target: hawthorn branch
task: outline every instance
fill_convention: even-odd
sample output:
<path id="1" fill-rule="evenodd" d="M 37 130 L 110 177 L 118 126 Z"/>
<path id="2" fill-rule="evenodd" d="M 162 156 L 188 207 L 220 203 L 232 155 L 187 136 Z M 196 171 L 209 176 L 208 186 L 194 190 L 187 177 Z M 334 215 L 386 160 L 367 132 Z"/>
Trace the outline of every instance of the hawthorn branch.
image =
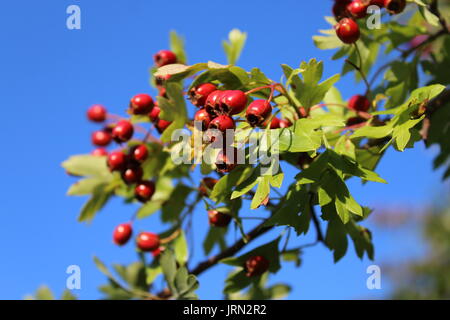
<path id="1" fill-rule="evenodd" d="M 222 259 L 233 256 L 245 246 L 252 241 L 271 230 L 275 227 L 272 226 L 268 227 L 264 227 L 265 221 L 264 221 L 253 229 L 248 233 L 246 234 L 247 242 L 245 242 L 242 238 L 229 247 L 218 254 L 209 258 L 205 261 L 201 262 L 194 268 L 190 272 L 190 274 L 198 275 L 202 273 L 218 263 Z"/>
<path id="2" fill-rule="evenodd" d="M 321 226 L 314 207 L 314 196 L 315 194 L 311 192 L 310 195 L 310 199 L 309 203 L 310 209 L 311 218 L 315 227 L 317 234 L 316 242 L 314 243 L 320 242 L 325 243 L 325 239 L 322 231 Z"/>

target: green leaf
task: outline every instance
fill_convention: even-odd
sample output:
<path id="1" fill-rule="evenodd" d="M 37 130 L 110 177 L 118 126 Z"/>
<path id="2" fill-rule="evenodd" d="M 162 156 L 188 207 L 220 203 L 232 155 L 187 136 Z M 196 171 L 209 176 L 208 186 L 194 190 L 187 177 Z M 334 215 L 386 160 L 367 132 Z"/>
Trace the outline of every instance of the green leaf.
<path id="1" fill-rule="evenodd" d="M 251 209 L 255 209 L 258 208 L 269 195 L 270 191 L 270 180 L 271 176 L 262 176 L 258 178 L 258 186 L 257 188 L 254 196 L 251 203 Z"/>
<path id="2" fill-rule="evenodd" d="M 294 73 L 300 73 L 304 79 L 300 79 L 295 82 L 295 90 L 296 96 L 304 108 L 308 109 L 314 105 L 322 101 L 328 91 L 339 79 L 341 75 L 337 74 L 319 84 L 323 74 L 323 61 L 318 62 L 314 59 L 311 59 L 308 63 L 302 62 L 299 69 L 295 70 Z"/>
<path id="3" fill-rule="evenodd" d="M 186 54 L 184 46 L 184 39 L 177 34 L 176 31 L 171 31 L 170 34 L 170 47 L 172 52 L 174 52 L 177 58 L 177 62 L 182 64 L 186 64 L 187 61 Z"/>
<path id="4" fill-rule="evenodd" d="M 210 227 L 208 232 L 203 242 L 203 247 L 205 255 L 207 255 L 211 253 L 212 249 L 216 246 L 217 246 L 222 250 L 226 249 L 226 245 L 225 236 L 228 230 L 228 228 L 218 228 Z"/>
<path id="5" fill-rule="evenodd" d="M 228 64 L 232 65 L 236 64 L 240 56 L 246 41 L 247 37 L 247 33 L 241 31 L 237 29 L 230 30 L 228 37 L 228 41 L 223 41 L 223 47 L 227 56 Z"/>
<path id="6" fill-rule="evenodd" d="M 173 241 L 174 251 L 176 259 L 179 264 L 183 265 L 187 262 L 189 254 L 188 253 L 188 246 L 184 232 L 183 233 L 182 229 L 178 237 Z"/>
<path id="7" fill-rule="evenodd" d="M 159 263 L 159 261 L 155 260 L 154 260 L 152 264 L 148 267 L 146 269 L 146 283 L 150 285 L 151 284 L 153 283 L 157 276 L 161 274 L 162 273 L 162 269 Z"/>
<path id="8" fill-rule="evenodd" d="M 94 218 L 96 213 L 102 209 L 106 204 L 113 194 L 116 184 L 112 183 L 108 184 L 101 184 L 94 188 L 92 195 L 88 201 L 84 205 L 78 218 L 79 222 L 87 221 L 88 222 Z"/>
<path id="9" fill-rule="evenodd" d="M 164 205 L 162 208 L 162 215 L 161 217 L 163 222 L 173 221 L 177 221 L 180 215 L 186 206 L 186 200 L 191 192 L 192 190 L 191 188 L 186 186 L 183 184 L 178 184 L 164 203 Z"/>
<path id="10" fill-rule="evenodd" d="M 106 184 L 111 181 L 112 177 L 112 174 L 111 176 L 105 177 L 100 177 L 96 176 L 83 179 L 80 180 L 75 183 L 71 186 L 67 192 L 68 195 L 74 196 L 78 196 L 92 194 L 96 188 L 97 188 L 101 185 Z"/>
<path id="11" fill-rule="evenodd" d="M 264 226 L 276 226 L 285 225 L 293 227 L 299 235 L 303 233 L 306 234 L 309 228 L 311 215 L 310 214 L 310 196 L 307 190 L 299 185 L 294 184 L 290 188 L 286 195 L 286 199 L 281 207 L 265 222 Z"/>
<path id="12" fill-rule="evenodd" d="M 428 9 L 427 6 L 419 6 L 419 10 L 425 20 L 431 25 L 437 27 L 440 25 L 439 18 Z"/>
<path id="13" fill-rule="evenodd" d="M 106 157 L 101 157 L 90 155 L 76 155 L 71 157 L 62 163 L 62 167 L 69 173 L 73 175 L 80 176 L 112 176 L 107 166 L 106 161 Z"/>

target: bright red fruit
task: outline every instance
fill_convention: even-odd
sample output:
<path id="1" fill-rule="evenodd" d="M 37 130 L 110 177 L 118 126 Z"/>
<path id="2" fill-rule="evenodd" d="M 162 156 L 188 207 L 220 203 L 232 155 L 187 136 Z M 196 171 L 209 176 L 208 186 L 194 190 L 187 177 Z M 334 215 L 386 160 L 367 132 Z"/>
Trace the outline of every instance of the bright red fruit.
<path id="1" fill-rule="evenodd" d="M 160 134 L 164 132 L 167 128 L 168 127 L 170 126 L 172 122 L 167 120 L 159 119 L 156 124 L 155 126 L 158 131 Z"/>
<path id="2" fill-rule="evenodd" d="M 384 6 L 389 13 L 392 14 L 397 14 L 402 13 L 406 6 L 406 0 L 385 0 L 384 2 Z"/>
<path id="3" fill-rule="evenodd" d="M 106 130 L 100 130 L 93 132 L 91 138 L 92 143 L 97 146 L 104 146 L 102 147 L 109 145 L 112 139 L 112 137 L 111 133 Z"/>
<path id="4" fill-rule="evenodd" d="M 348 18 L 345 18 L 341 20 L 335 25 L 335 30 L 337 35 L 341 41 L 347 44 L 351 44 L 356 42 L 359 38 L 360 36 L 360 32 L 358 24 L 352 19 Z"/>
<path id="5" fill-rule="evenodd" d="M 121 175 L 124 182 L 128 184 L 133 184 L 141 181 L 143 176 L 143 170 L 140 166 L 132 165 L 122 171 Z"/>
<path id="6" fill-rule="evenodd" d="M 87 114 L 88 119 L 94 122 L 102 122 L 106 119 L 107 113 L 107 111 L 105 107 L 97 104 L 92 106 L 88 109 Z"/>
<path id="7" fill-rule="evenodd" d="M 275 117 L 276 118 L 273 118 L 271 122 L 270 129 L 285 128 L 292 126 L 292 123 L 288 120 L 284 119 L 280 119 Z"/>
<path id="8" fill-rule="evenodd" d="M 154 104 L 152 97 L 147 94 L 138 94 L 133 97 L 130 101 L 130 109 L 132 113 L 132 114 L 139 115 L 147 114 L 153 110 Z"/>
<path id="9" fill-rule="evenodd" d="M 153 123 L 159 119 L 160 109 L 156 104 L 155 105 L 152 110 L 149 114 L 149 117 Z"/>
<path id="10" fill-rule="evenodd" d="M 208 96 L 218 88 L 213 84 L 209 83 L 204 83 L 192 88 L 189 92 L 189 98 L 192 104 L 193 104 L 198 107 L 204 107 Z"/>
<path id="11" fill-rule="evenodd" d="M 112 131 L 112 135 L 115 141 L 120 142 L 125 142 L 129 140 L 130 140 L 133 135 L 134 131 L 134 128 L 131 122 L 124 120 L 120 120 L 114 127 Z"/>
<path id="12" fill-rule="evenodd" d="M 205 108 L 207 112 L 213 115 L 217 114 L 217 111 L 220 105 L 220 101 L 224 91 L 220 90 L 216 90 L 209 94 L 208 96 L 205 103 Z"/>
<path id="13" fill-rule="evenodd" d="M 355 111 L 359 111 L 366 112 L 370 109 L 371 103 L 365 96 L 361 95 L 353 95 L 355 96 L 351 97 L 348 103 L 348 108 Z"/>
<path id="14" fill-rule="evenodd" d="M 155 191 L 155 186 L 153 182 L 151 181 L 143 181 L 138 184 L 135 188 L 135 197 L 141 202 L 145 202 L 149 201 L 152 197 Z"/>
<path id="15" fill-rule="evenodd" d="M 220 212 L 216 210 L 212 210 L 208 211 L 209 224 L 215 227 L 227 227 L 231 221 L 231 216 L 225 213 Z"/>
<path id="16" fill-rule="evenodd" d="M 270 264 L 268 260 L 264 257 L 260 255 L 256 256 L 254 256 L 249 258 L 245 263 L 246 276 L 249 277 L 259 276 L 268 270 Z"/>
<path id="17" fill-rule="evenodd" d="M 231 115 L 235 115 L 241 113 L 245 108 L 247 104 L 247 96 L 243 91 L 239 90 L 228 90 L 223 93 L 220 101 L 219 108 L 220 112 L 226 114 Z"/>
<path id="18" fill-rule="evenodd" d="M 148 157 L 148 149 L 146 145 L 145 144 L 141 144 L 141 145 L 136 146 L 131 149 L 131 155 L 134 160 L 140 163 L 143 163 Z"/>
<path id="19" fill-rule="evenodd" d="M 137 237 L 136 242 L 137 246 L 140 250 L 145 252 L 154 251 L 158 249 L 160 245 L 160 239 L 158 235 L 150 232 L 141 232 Z"/>
<path id="20" fill-rule="evenodd" d="M 173 64 L 177 62 L 177 58 L 175 54 L 172 51 L 168 50 L 162 50 L 160 51 L 154 55 L 154 60 L 155 64 L 157 67 L 161 67 L 169 64 Z"/>
<path id="21" fill-rule="evenodd" d="M 117 226 L 114 230 L 113 235 L 113 239 L 114 243 L 120 246 L 126 244 L 131 237 L 132 235 L 132 228 L 131 224 L 127 223 L 125 223 Z"/>
<path id="22" fill-rule="evenodd" d="M 126 165 L 127 161 L 127 157 L 124 152 L 120 151 L 113 151 L 108 155 L 107 160 L 107 164 L 110 170 L 113 171 L 120 171 L 124 169 Z"/>
<path id="23" fill-rule="evenodd" d="M 107 150 L 103 148 L 97 148 L 95 149 L 90 153 L 94 156 L 107 156 L 108 154 Z"/>
<path id="24" fill-rule="evenodd" d="M 347 7 L 348 12 L 355 18 L 359 19 L 367 16 L 367 12 L 368 4 L 364 4 L 362 0 L 353 0 Z"/>
<path id="25" fill-rule="evenodd" d="M 201 130 L 204 131 L 207 129 L 212 119 L 211 115 L 204 109 L 201 109 L 197 111 L 194 116 L 194 121 L 199 122 L 201 122 Z"/>
<path id="26" fill-rule="evenodd" d="M 209 129 L 215 129 L 224 132 L 229 129 L 235 129 L 235 124 L 234 119 L 226 115 L 221 115 L 211 120 L 211 121 L 209 125 Z"/>
<path id="27" fill-rule="evenodd" d="M 216 159 L 216 165 L 217 171 L 223 173 L 227 173 L 233 170 L 237 165 L 237 149 L 233 148 L 227 152 L 225 151 L 228 149 L 222 150 L 220 151 Z M 235 153 L 233 157 L 230 153 Z"/>
<path id="28" fill-rule="evenodd" d="M 267 119 L 270 115 L 272 111 L 272 107 L 268 101 L 264 100 L 254 100 L 248 107 L 246 113 L 246 118 L 248 123 L 253 127 L 259 126 L 263 124 Z"/>

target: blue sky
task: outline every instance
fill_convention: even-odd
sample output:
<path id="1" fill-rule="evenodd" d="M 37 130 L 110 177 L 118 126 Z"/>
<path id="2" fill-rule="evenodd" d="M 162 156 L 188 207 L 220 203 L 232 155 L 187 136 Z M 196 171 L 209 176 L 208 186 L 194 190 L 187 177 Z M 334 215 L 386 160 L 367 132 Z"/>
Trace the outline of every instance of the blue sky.
<path id="1" fill-rule="evenodd" d="M 340 71 L 341 62 L 331 61 L 332 51 L 320 51 L 314 47 L 310 36 L 327 26 L 322 17 L 330 13 L 331 1 L 185 1 L 114 1 L 94 0 L 48 1 L 11 1 L 2 3 L 0 14 L 0 40 L 3 45 L 0 54 L 0 100 L 3 122 L 3 152 L 0 161 L 2 172 L 0 211 L 3 226 L 0 235 L 0 299 L 19 299 L 45 283 L 59 294 L 65 287 L 67 265 L 78 264 L 82 271 L 82 289 L 74 293 L 85 299 L 100 298 L 96 288 L 106 280 L 93 265 L 92 256 L 97 255 L 108 264 L 133 262 L 136 256 L 131 245 L 119 249 L 111 243 L 111 234 L 115 225 L 128 219 L 135 210 L 134 206 L 124 206 L 120 200 L 111 201 L 90 226 L 77 223 L 75 217 L 86 198 L 69 198 L 65 194 L 68 187 L 75 180 L 64 173 L 59 164 L 70 155 L 90 152 L 90 134 L 96 127 L 85 120 L 85 111 L 91 104 L 102 103 L 115 113 L 123 113 L 132 94 L 143 92 L 156 93 L 148 86 L 148 73 L 153 53 L 168 46 L 168 31 L 175 30 L 185 36 L 189 62 L 194 63 L 210 60 L 222 63 L 226 62 L 220 43 L 232 28 L 239 28 L 250 34 L 239 65 L 247 69 L 258 66 L 272 78 L 279 79 L 281 75 L 279 64 L 284 63 L 297 66 L 301 61 L 316 57 L 325 61 L 325 74 L 329 76 Z M 288 265 L 271 282 L 289 282 L 294 288 L 289 298 L 318 299 L 380 298 L 389 293 L 389 283 L 382 277 L 382 290 L 369 291 L 366 287 L 366 268 L 373 262 L 357 259 L 352 249 L 342 261 L 334 266 L 331 253 L 325 248 L 320 246 L 305 250 L 303 267 L 296 269 Z M 434 152 L 418 144 L 417 149 L 398 153 L 390 150 L 377 171 L 388 181 L 389 185 L 351 183 L 351 189 L 359 202 L 373 207 L 406 204 L 412 208 L 422 206 L 433 200 L 442 186 L 439 172 L 433 172 L 431 162 Z M 412 231 L 386 231 L 375 228 L 376 264 L 388 261 L 397 261 L 419 255 L 425 250 Z M 221 299 L 220 289 L 228 267 L 220 267 L 201 276 L 199 294 L 201 298 Z M 81 7 L 82 21 L 81 30 L 67 30 L 66 25 L 66 7 L 74 3 Z M 363 89 L 347 76 L 337 85 L 346 98 Z M 138 229 L 163 230 L 156 216 L 138 223 Z M 205 218 L 195 219 L 200 236 L 206 229 Z M 315 236 L 313 231 L 308 237 L 298 239 L 295 243 L 308 243 Z M 271 233 L 260 241 L 273 239 L 277 233 Z M 202 217 L 204 209 L 200 206 L 195 214 Z M 195 257 L 202 258 L 198 248 Z M 246 208 L 244 215 L 252 214 Z"/>

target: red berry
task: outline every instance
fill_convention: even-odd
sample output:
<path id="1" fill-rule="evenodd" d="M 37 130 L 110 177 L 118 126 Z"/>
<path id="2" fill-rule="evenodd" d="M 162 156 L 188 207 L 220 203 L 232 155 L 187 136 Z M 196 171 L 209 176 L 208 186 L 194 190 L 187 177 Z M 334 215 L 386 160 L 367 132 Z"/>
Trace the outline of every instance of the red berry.
<path id="1" fill-rule="evenodd" d="M 285 128 L 292 126 L 292 123 L 288 120 L 284 119 L 280 119 L 275 117 L 276 118 L 273 118 L 271 122 L 270 129 Z"/>
<path id="2" fill-rule="evenodd" d="M 212 190 L 217 182 L 218 182 L 218 180 L 210 177 L 206 177 L 204 178 L 203 178 L 198 189 L 199 189 L 199 193 L 203 196 L 208 196 L 210 190 Z"/>
<path id="3" fill-rule="evenodd" d="M 168 50 L 162 50 L 160 51 L 154 55 L 154 60 L 155 64 L 157 67 L 161 67 L 169 64 L 173 64 L 177 62 L 177 58 L 175 54 L 172 51 Z"/>
<path id="4" fill-rule="evenodd" d="M 97 148 L 90 153 L 94 156 L 107 156 L 108 154 L 107 150 L 103 148 Z"/>
<path id="5" fill-rule="evenodd" d="M 155 105 L 152 110 L 149 114 L 149 118 L 150 118 L 152 122 L 154 122 L 158 120 L 160 112 L 160 108 L 155 104 Z"/>
<path id="6" fill-rule="evenodd" d="M 127 161 L 127 157 L 124 152 L 120 151 L 113 151 L 108 155 L 107 160 L 107 164 L 110 170 L 113 171 L 120 171 L 124 169 L 126 165 Z"/>
<path id="7" fill-rule="evenodd" d="M 132 148 L 131 153 L 132 158 L 136 161 L 140 163 L 143 163 L 148 157 L 148 149 L 146 145 L 145 144 L 141 144 Z"/>
<path id="8" fill-rule="evenodd" d="M 141 181 L 143 176 L 143 169 L 139 166 L 135 165 L 131 165 L 123 171 L 121 175 L 124 182 L 128 184 L 133 184 Z"/>
<path id="9" fill-rule="evenodd" d="M 204 131 L 207 129 L 210 123 L 212 118 L 210 114 L 204 109 L 201 109 L 197 111 L 194 116 L 194 121 L 201 122 L 201 130 Z"/>
<path id="10" fill-rule="evenodd" d="M 88 109 L 87 114 L 88 119 L 94 122 L 102 122 L 106 119 L 107 113 L 107 111 L 105 107 L 97 104 L 92 106 Z"/>
<path id="11" fill-rule="evenodd" d="M 384 3 L 384 5 L 387 11 L 391 14 L 397 14 L 402 13 L 406 6 L 406 0 L 385 0 Z"/>
<path id="12" fill-rule="evenodd" d="M 141 232 L 137 237 L 136 241 L 137 245 L 137 246 L 140 250 L 145 252 L 154 251 L 158 249 L 160 245 L 160 239 L 158 235 L 150 232 Z"/>
<path id="13" fill-rule="evenodd" d="M 272 111 L 272 107 L 268 101 L 264 100 L 254 100 L 248 107 L 246 113 L 246 118 L 248 123 L 253 127 L 259 126 L 263 124 L 267 119 L 270 115 Z"/>
<path id="14" fill-rule="evenodd" d="M 338 20 L 339 20 L 347 16 L 348 16 L 347 7 L 351 2 L 353 0 L 336 0 L 333 6 L 332 10 L 333 14 L 337 21 Z"/>
<path id="15" fill-rule="evenodd" d="M 268 260 L 264 257 L 260 255 L 256 256 L 253 256 L 247 259 L 245 263 L 246 276 L 249 277 L 259 276 L 268 270 L 270 264 Z"/>
<path id="16" fill-rule="evenodd" d="M 151 252 L 151 253 L 154 258 L 158 258 L 163 251 L 165 250 L 164 247 L 158 247 L 158 248 L 152 251 Z"/>
<path id="17" fill-rule="evenodd" d="M 218 88 L 213 84 L 209 83 L 204 83 L 192 88 L 189 92 L 189 98 L 191 101 L 191 103 L 198 107 L 204 107 L 208 96 Z"/>
<path id="18" fill-rule="evenodd" d="M 125 223 L 117 226 L 114 230 L 113 235 L 113 239 L 114 243 L 120 246 L 126 244 L 132 235 L 132 228 L 131 224 L 127 223 Z"/>
<path id="19" fill-rule="evenodd" d="M 132 113 L 136 115 L 149 114 L 147 113 L 151 112 L 153 107 L 154 107 L 154 103 L 152 97 L 147 94 L 138 94 L 133 97 L 130 101 L 130 108 Z"/>
<path id="20" fill-rule="evenodd" d="M 164 119 L 159 119 L 155 126 L 159 133 L 162 134 L 172 123 L 171 121 L 163 120 Z"/>
<path id="21" fill-rule="evenodd" d="M 91 138 L 93 144 L 97 146 L 104 146 L 102 147 L 109 145 L 112 139 L 112 137 L 111 133 L 106 130 L 100 130 L 93 132 Z"/>
<path id="22" fill-rule="evenodd" d="M 209 224 L 215 227 L 227 227 L 231 221 L 231 216 L 228 214 L 223 213 L 216 210 L 212 210 L 208 211 Z"/>
<path id="23" fill-rule="evenodd" d="M 167 91 L 165 87 L 160 87 L 159 90 L 158 95 L 167 99 L 168 99 L 167 92 Z"/>
<path id="24" fill-rule="evenodd" d="M 353 0 L 347 7 L 348 12 L 355 18 L 357 19 L 364 18 L 367 14 L 367 12 L 368 4 L 364 4 L 362 0 Z"/>
<path id="25" fill-rule="evenodd" d="M 351 44 L 356 42 L 359 38 L 360 36 L 360 32 L 358 24 L 353 20 L 349 18 L 345 18 L 341 20 L 335 25 L 335 30 L 338 37 L 341 41 L 347 44 Z"/>
<path id="26" fill-rule="evenodd" d="M 371 103 L 365 96 L 361 95 L 353 95 L 355 96 L 351 97 L 348 103 L 348 107 L 350 110 L 366 112 L 370 109 Z"/>
<path id="27" fill-rule="evenodd" d="M 225 173 L 232 171 L 237 165 L 238 164 L 237 155 L 237 149 L 234 148 L 230 151 L 226 152 L 227 149 L 221 150 L 218 155 L 216 159 L 216 167 L 218 172 Z M 233 157 L 232 153 L 234 153 Z"/>
<path id="28" fill-rule="evenodd" d="M 135 196 L 138 200 L 142 202 L 146 202 L 150 200 L 152 197 L 155 191 L 155 186 L 153 182 L 151 181 L 143 181 L 138 184 L 135 188 Z"/>
<path id="29" fill-rule="evenodd" d="M 235 124 L 234 119 L 226 115 L 220 115 L 212 120 L 209 125 L 208 129 L 215 129 L 224 132 L 229 129 L 233 130 L 234 128 L 235 130 Z"/>
<path id="30" fill-rule="evenodd" d="M 216 114 L 218 109 L 219 109 L 220 103 L 221 98 L 224 92 L 225 91 L 218 90 L 216 90 L 209 94 L 206 100 L 205 107 L 206 111 L 211 114 L 214 115 Z"/>
<path id="31" fill-rule="evenodd" d="M 129 140 L 130 140 L 133 135 L 134 131 L 134 128 L 131 122 L 124 120 L 120 120 L 114 127 L 112 131 L 112 135 L 116 142 L 125 142 Z"/>
<path id="32" fill-rule="evenodd" d="M 226 114 L 231 115 L 235 115 L 241 113 L 245 108 L 247 104 L 247 96 L 243 91 L 239 90 L 228 90 L 223 93 L 219 106 L 220 112 Z"/>

